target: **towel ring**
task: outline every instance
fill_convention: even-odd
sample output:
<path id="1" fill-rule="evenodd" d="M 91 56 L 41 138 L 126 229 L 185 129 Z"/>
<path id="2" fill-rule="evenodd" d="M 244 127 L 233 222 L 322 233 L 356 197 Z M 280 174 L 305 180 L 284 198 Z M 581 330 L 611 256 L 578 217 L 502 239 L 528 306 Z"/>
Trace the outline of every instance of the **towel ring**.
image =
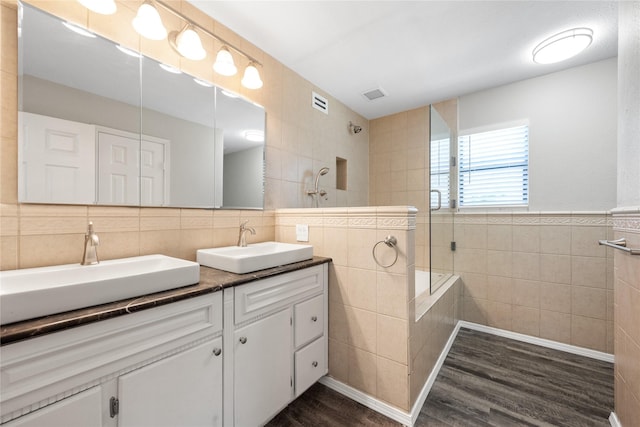
<path id="1" fill-rule="evenodd" d="M 384 268 L 388 268 L 392 266 L 397 262 L 398 256 L 397 240 L 394 236 L 390 235 L 385 238 L 385 239 L 380 241 L 375 244 L 372 250 L 372 255 L 376 263 L 380 266 Z M 381 244 L 382 242 L 387 246 L 395 250 L 395 256 L 394 260 L 390 264 L 386 265 L 381 264 L 377 258 L 375 253 L 377 246 Z"/>

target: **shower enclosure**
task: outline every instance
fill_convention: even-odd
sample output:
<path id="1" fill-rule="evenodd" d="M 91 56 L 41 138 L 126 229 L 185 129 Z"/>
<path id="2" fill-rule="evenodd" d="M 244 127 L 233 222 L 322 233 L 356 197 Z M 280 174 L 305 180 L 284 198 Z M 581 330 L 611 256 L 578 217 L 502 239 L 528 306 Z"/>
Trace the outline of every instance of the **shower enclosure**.
<path id="1" fill-rule="evenodd" d="M 430 106 L 430 123 L 429 154 L 430 160 L 429 177 L 430 202 L 429 223 L 430 231 L 429 254 L 430 260 L 429 285 L 431 295 L 452 277 L 454 270 L 454 253 L 455 249 L 454 230 L 455 193 L 450 190 L 456 186 L 455 165 L 455 158 L 457 119 L 457 103 L 449 101 Z"/>

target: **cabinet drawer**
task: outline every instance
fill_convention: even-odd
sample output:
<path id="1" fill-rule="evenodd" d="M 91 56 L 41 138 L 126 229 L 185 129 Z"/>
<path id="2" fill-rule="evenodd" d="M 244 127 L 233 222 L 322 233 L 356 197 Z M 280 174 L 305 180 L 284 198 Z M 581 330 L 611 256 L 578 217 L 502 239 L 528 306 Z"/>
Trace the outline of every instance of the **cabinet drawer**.
<path id="1" fill-rule="evenodd" d="M 297 398 L 300 395 L 324 375 L 327 373 L 327 366 L 326 337 L 323 336 L 295 353 L 295 394 Z"/>
<path id="2" fill-rule="evenodd" d="M 295 347 L 297 348 L 305 344 L 322 335 L 324 327 L 324 295 L 319 295 L 309 300 L 296 304 L 294 310 L 294 325 Z"/>
<path id="3" fill-rule="evenodd" d="M 324 281 L 323 266 L 317 266 L 273 277 L 235 287 L 234 292 L 234 316 L 236 325 L 264 314 L 289 306 L 298 301 L 324 291 Z"/>

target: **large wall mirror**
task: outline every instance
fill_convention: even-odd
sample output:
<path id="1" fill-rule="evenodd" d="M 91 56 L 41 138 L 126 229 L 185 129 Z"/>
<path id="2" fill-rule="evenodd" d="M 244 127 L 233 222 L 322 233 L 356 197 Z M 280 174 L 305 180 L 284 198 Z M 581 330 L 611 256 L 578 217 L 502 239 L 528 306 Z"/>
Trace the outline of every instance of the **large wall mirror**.
<path id="1" fill-rule="evenodd" d="M 265 113 L 263 108 L 243 98 L 133 52 L 120 49 L 118 45 L 101 37 L 76 33 L 57 18 L 28 5 L 21 5 L 19 49 L 19 201 L 25 203 L 88 204 L 100 205 L 262 209 L 264 197 L 264 149 Z"/>

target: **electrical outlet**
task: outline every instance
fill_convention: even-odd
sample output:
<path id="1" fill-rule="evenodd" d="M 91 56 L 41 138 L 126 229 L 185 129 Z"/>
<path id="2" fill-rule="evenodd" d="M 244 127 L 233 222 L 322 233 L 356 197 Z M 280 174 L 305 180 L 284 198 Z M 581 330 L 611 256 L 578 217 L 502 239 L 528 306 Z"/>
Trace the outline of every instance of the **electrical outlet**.
<path id="1" fill-rule="evenodd" d="M 296 237 L 297 241 L 302 242 L 308 242 L 309 240 L 309 228 L 308 224 L 296 224 Z"/>

